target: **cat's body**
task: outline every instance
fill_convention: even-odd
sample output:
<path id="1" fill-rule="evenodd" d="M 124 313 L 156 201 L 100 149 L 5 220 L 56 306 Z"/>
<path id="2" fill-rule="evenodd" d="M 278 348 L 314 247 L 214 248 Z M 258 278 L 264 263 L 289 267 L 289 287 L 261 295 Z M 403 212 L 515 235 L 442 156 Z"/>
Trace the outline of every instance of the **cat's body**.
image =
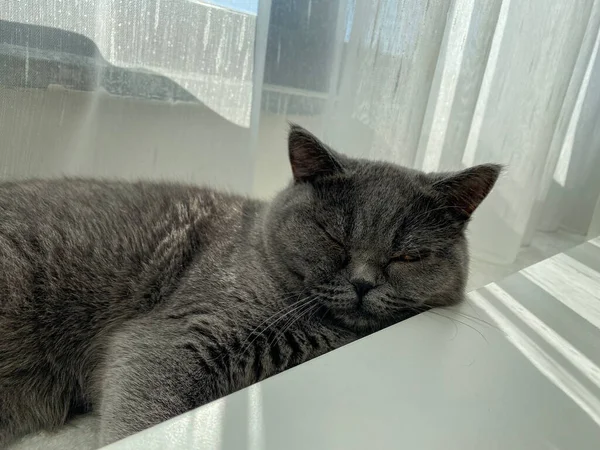
<path id="1" fill-rule="evenodd" d="M 0 209 L 5 220 L 0 225 L 0 328 L 6 333 L 0 340 L 1 412 L 10 415 L 0 422 L 15 421 L 31 427 L 17 432 L 30 432 L 35 427 L 61 426 L 73 409 L 87 409 L 93 404 L 98 410 L 129 407 L 125 402 L 102 401 L 103 396 L 120 395 L 112 392 L 123 388 L 136 398 L 136 408 L 142 396 L 165 395 L 169 382 L 181 393 L 192 380 L 196 389 L 212 377 L 216 383 L 186 394 L 183 404 L 155 412 L 148 426 L 245 386 L 341 344 L 336 333 L 311 330 L 311 342 L 295 327 L 283 332 L 288 320 L 281 320 L 263 334 L 253 330 L 285 308 L 285 294 L 257 265 L 260 261 L 260 237 L 257 226 L 266 207 L 264 203 L 189 186 L 145 183 L 132 184 L 83 180 L 59 180 L 0 185 Z M 152 366 L 175 356 L 190 364 L 185 370 L 198 373 L 187 381 L 161 376 L 152 387 Z M 136 356 L 146 366 L 138 369 L 150 378 L 119 385 L 124 377 L 118 371 L 134 371 Z M 130 414 L 123 412 L 115 423 L 106 424 L 113 436 Z M 267 340 L 274 343 L 272 351 L 262 353 Z M 215 272 L 215 260 L 221 269 Z"/>
<path id="2" fill-rule="evenodd" d="M 84 180 L 32 181 L 0 184 L 0 447 L 16 437 L 37 430 L 59 427 L 74 413 L 93 409 L 100 417 L 100 440 L 106 444 L 244 387 L 402 319 L 425 307 L 458 303 L 463 295 L 467 257 L 463 231 L 471 212 L 487 194 L 497 176 L 498 167 L 484 165 L 467 186 L 475 201 L 451 195 L 452 207 L 430 187 L 445 182 L 446 176 L 429 176 L 389 165 L 351 160 L 330 152 L 304 130 L 292 129 L 289 149 L 296 181 L 270 204 L 190 186 L 173 184 L 107 182 Z M 402 265 L 387 249 L 404 245 Z M 407 241 L 400 245 L 398 225 Z M 455 189 L 456 176 L 444 188 Z"/>

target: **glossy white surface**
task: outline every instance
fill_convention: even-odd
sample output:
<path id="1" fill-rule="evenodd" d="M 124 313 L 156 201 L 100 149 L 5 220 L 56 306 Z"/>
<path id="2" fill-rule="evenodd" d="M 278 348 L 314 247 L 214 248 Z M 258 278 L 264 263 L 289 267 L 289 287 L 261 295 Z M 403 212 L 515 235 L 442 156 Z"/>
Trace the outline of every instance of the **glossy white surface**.
<path id="1" fill-rule="evenodd" d="M 600 241 L 595 240 L 470 294 L 469 300 L 456 310 L 425 313 L 213 403 L 159 425 L 108 447 L 113 450 L 139 449 L 300 449 L 512 449 L 598 449 L 600 441 L 600 332 L 594 318 L 600 302 Z"/>

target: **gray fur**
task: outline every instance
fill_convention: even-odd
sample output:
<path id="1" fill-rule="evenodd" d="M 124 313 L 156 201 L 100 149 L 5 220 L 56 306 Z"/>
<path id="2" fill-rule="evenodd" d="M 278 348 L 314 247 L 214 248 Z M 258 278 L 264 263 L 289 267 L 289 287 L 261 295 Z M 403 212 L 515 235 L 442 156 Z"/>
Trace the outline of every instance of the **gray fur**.
<path id="1" fill-rule="evenodd" d="M 28 432 L 59 427 L 76 413 L 92 410 L 100 416 L 100 441 L 107 444 L 249 385 L 430 307 L 456 304 L 463 298 L 468 262 L 464 230 L 472 212 L 488 193 L 498 176 L 499 166 L 484 165 L 455 174 L 427 174 L 384 163 L 354 160 L 335 153 L 303 129 L 293 125 L 288 144 L 295 182 L 267 203 L 187 185 L 143 182 L 133 183 L 70 179 L 3 183 L 0 192 L 0 447 Z"/>

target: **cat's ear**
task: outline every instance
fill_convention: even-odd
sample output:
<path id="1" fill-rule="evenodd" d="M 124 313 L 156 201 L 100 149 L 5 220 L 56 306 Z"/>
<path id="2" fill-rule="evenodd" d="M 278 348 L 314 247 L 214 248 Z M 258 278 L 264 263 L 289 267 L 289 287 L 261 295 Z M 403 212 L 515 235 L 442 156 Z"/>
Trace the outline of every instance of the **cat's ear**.
<path id="1" fill-rule="evenodd" d="M 295 124 L 290 124 L 290 129 L 288 137 L 288 148 L 291 167 L 295 182 L 309 182 L 321 177 L 335 174 L 343 170 L 342 166 L 337 155 L 332 151 L 314 135 L 303 128 Z"/>
<path id="2" fill-rule="evenodd" d="M 433 184 L 434 190 L 443 197 L 447 205 L 453 207 L 461 218 L 468 219 L 490 192 L 497 180 L 502 170 L 502 166 L 495 164 L 483 164 L 466 169 L 456 173 L 445 175 L 436 175 L 436 180 Z"/>

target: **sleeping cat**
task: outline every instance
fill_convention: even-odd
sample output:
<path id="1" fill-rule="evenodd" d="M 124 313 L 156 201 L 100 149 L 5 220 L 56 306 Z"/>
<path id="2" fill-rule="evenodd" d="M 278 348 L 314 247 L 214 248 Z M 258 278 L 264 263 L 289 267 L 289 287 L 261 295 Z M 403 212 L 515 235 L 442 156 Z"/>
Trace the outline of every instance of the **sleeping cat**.
<path id="1" fill-rule="evenodd" d="M 50 181 L 9 182 L 0 184 L 0 447 L 28 432 L 59 427 L 77 412 L 93 411 L 100 417 L 100 441 L 105 445 L 237 390 L 432 307 L 453 305 L 462 300 L 469 261 L 464 233 L 469 218 L 494 185 L 501 167 L 484 164 L 455 173 L 427 174 L 386 163 L 352 159 L 336 153 L 304 129 L 293 125 L 289 134 L 289 154 L 294 181 L 268 203 L 188 185 L 144 182 L 132 183 L 70 179 Z"/>

